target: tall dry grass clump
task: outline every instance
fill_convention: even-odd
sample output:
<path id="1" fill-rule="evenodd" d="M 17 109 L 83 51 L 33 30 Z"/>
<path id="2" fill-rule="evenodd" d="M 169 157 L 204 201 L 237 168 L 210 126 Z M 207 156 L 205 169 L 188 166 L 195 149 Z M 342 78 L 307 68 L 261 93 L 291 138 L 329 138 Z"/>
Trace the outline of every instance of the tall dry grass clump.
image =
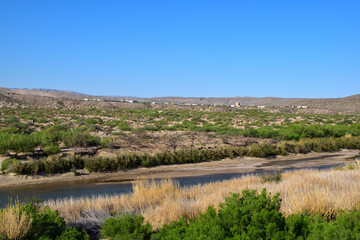
<path id="1" fill-rule="evenodd" d="M 32 221 L 31 217 L 27 215 L 24 211 L 22 211 L 19 204 L 15 203 L 14 205 L 9 205 L 7 209 L 2 209 L 0 212 L 0 237 L 4 237 L 6 239 L 16 240 L 17 239 L 22 239 L 26 235 L 29 230 L 31 226 Z"/>
<path id="2" fill-rule="evenodd" d="M 302 170 L 283 173 L 281 182 L 264 182 L 260 176 L 249 175 L 239 178 L 183 188 L 179 187 L 178 183 L 170 179 L 158 181 L 147 181 L 143 179 L 135 182 L 133 185 L 134 193 L 111 196 L 100 196 L 89 198 L 74 198 L 49 201 L 45 203 L 53 209 L 58 209 L 60 214 L 69 222 L 75 222 L 84 217 L 84 213 L 91 211 L 100 212 L 106 212 L 113 215 L 125 212 L 140 214 L 155 227 L 159 227 L 166 223 L 177 220 L 184 215 L 191 217 L 196 216 L 205 211 L 210 206 L 216 207 L 231 193 L 241 193 L 245 188 L 254 189 L 260 192 L 264 188 L 273 193 L 280 192 L 282 200 L 281 211 L 286 215 L 305 212 L 312 214 L 321 214 L 327 216 L 333 216 L 340 209 L 353 209 L 359 207 L 360 197 L 360 167 L 352 170 L 347 169 L 342 171 L 330 170 Z"/>

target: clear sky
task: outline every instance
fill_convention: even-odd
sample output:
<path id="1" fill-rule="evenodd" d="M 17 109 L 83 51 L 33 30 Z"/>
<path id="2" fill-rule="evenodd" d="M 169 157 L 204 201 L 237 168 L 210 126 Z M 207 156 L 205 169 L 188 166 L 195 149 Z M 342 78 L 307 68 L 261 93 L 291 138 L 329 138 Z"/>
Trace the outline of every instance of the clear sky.
<path id="1" fill-rule="evenodd" d="M 0 0 L 0 86 L 14 88 L 50 88 L 76 91 L 97 95 L 113 95 L 147 97 L 156 96 L 187 96 L 210 97 L 250 96 L 263 97 L 268 96 L 287 97 L 342 97 L 360 93 L 360 1 L 306 0 L 242 0 L 228 1 L 166 0 L 162 1 L 152 0 L 106 0 L 102 1 L 80 0 Z"/>

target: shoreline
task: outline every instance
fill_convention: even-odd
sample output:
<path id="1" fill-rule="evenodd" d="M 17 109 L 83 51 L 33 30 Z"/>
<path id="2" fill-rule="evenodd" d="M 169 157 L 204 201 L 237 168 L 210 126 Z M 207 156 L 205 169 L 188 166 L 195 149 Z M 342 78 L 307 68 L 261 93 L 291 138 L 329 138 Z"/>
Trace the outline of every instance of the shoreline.
<path id="1" fill-rule="evenodd" d="M 346 160 L 359 156 L 359 150 L 348 150 L 344 149 L 336 152 L 323 152 L 321 153 L 313 152 L 306 154 L 291 154 L 287 156 L 278 156 L 269 159 L 265 158 L 241 157 L 232 159 L 228 158 L 218 161 L 213 161 L 191 164 L 165 165 L 148 168 L 138 168 L 124 171 L 101 173 L 93 173 L 87 174 L 85 170 L 79 170 L 80 176 L 74 176 L 73 172 L 68 173 L 52 175 L 18 176 L 0 175 L 0 188 L 18 188 L 30 186 L 69 184 L 97 184 L 128 183 L 139 177 L 143 177 L 148 179 L 155 178 L 171 178 L 184 177 L 201 176 L 217 174 L 236 173 L 245 173 L 257 171 L 265 171 L 280 170 L 286 168 L 291 168 L 298 169 L 310 167 L 343 164 Z"/>

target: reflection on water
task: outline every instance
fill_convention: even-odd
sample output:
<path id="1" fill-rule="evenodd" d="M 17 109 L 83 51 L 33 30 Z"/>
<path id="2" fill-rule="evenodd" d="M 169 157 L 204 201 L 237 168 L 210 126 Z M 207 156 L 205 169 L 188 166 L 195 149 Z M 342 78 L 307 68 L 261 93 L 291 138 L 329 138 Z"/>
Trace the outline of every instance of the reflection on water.
<path id="1" fill-rule="evenodd" d="M 117 194 L 128 193 L 132 191 L 132 187 L 131 183 L 122 183 L 100 184 L 85 184 L 87 183 L 75 184 L 68 183 L 64 184 L 57 184 L 34 186 L 19 187 L 15 188 L 0 189 L 0 207 L 4 207 L 8 204 L 10 199 L 14 200 L 17 199 L 21 200 L 32 199 L 44 200 L 51 199 L 69 197 L 77 197 L 92 196 L 102 194 L 106 194 L 110 195 Z M 181 187 L 189 186 L 199 184 L 203 184 L 211 182 L 230 179 L 249 174 L 263 174 L 265 172 L 260 170 L 248 173 L 240 173 L 218 174 L 199 176 L 175 178 L 179 183 Z M 327 169 L 332 167 L 335 165 L 328 165 L 326 166 L 310 167 L 316 169 Z M 295 170 L 294 169 L 286 168 L 283 171 Z M 269 170 L 265 173 L 269 173 Z"/>

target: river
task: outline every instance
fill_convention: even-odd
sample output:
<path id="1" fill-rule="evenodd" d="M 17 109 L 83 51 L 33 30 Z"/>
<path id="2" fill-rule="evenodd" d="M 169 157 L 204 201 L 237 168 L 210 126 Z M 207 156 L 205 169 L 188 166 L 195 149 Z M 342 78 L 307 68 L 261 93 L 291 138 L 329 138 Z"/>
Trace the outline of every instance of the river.
<path id="1" fill-rule="evenodd" d="M 106 194 L 110 195 L 127 193 L 132 192 L 132 184 L 128 182 L 124 183 L 115 183 L 97 184 L 75 183 L 39 185 L 0 189 L 0 208 L 6 207 L 10 200 L 15 200 L 17 199 L 21 201 L 34 199 L 39 200 L 44 200 L 69 197 L 79 197 L 92 196 L 102 194 Z M 230 179 L 248 174 L 259 174 L 270 173 L 270 171 L 261 171 L 256 171 L 244 173 L 216 174 L 200 176 L 187 177 L 173 178 L 179 182 L 180 187 L 184 187 L 194 185 Z M 328 165 L 324 166 L 310 167 L 313 169 L 326 169 L 334 167 L 336 165 Z M 285 168 L 281 171 L 289 171 L 294 170 L 293 168 Z"/>

